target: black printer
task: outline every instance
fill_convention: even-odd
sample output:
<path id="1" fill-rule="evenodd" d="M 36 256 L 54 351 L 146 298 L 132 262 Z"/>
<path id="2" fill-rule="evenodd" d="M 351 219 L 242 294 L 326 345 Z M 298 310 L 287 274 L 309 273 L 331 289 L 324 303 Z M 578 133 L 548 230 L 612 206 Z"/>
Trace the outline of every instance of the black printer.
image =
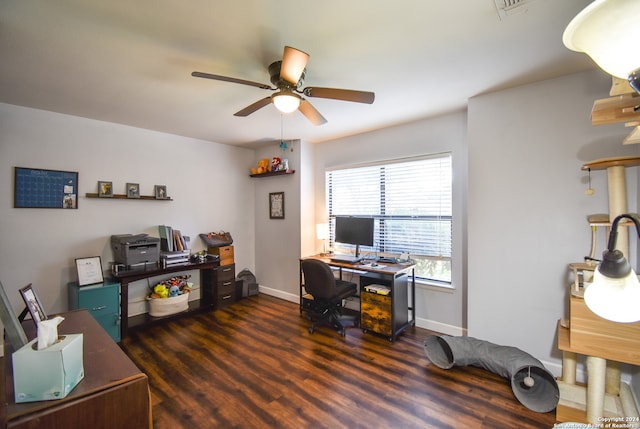
<path id="1" fill-rule="evenodd" d="M 135 235 L 129 234 L 111 235 L 111 245 L 113 254 L 114 262 L 118 264 L 122 264 L 128 268 L 134 265 L 145 263 L 153 263 L 157 264 L 159 262 L 160 248 L 160 239 L 156 237 L 151 237 L 144 233 Z"/>

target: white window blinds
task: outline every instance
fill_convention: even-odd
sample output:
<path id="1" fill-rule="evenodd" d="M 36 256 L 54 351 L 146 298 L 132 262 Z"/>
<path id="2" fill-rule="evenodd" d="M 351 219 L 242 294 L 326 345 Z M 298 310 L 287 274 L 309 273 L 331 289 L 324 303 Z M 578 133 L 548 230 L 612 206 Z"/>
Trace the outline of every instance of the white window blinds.
<path id="1" fill-rule="evenodd" d="M 452 213 L 452 168 L 451 155 L 447 153 L 426 157 L 401 160 L 377 164 L 330 170 L 326 172 L 326 191 L 330 223 L 331 245 L 334 245 L 334 216 L 354 216 L 373 217 L 375 221 L 375 236 L 373 248 L 362 247 L 363 252 L 406 253 L 416 256 L 451 259 Z"/>

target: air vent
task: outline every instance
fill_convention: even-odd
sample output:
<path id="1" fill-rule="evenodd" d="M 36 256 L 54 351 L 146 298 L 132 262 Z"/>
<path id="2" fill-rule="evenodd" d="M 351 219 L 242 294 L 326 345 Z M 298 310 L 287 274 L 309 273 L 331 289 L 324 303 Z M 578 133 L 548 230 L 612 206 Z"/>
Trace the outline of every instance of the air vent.
<path id="1" fill-rule="evenodd" d="M 516 13 L 525 12 L 527 9 L 526 5 L 536 0 L 494 0 L 495 2 L 498 13 L 501 20 L 511 15 Z"/>

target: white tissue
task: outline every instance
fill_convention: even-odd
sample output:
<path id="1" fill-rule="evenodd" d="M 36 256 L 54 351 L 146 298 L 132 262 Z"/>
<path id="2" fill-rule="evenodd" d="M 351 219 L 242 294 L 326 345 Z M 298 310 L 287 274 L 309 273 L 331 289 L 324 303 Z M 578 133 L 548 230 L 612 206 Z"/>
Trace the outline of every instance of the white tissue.
<path id="1" fill-rule="evenodd" d="M 37 326 L 37 349 L 40 350 L 44 349 L 56 343 L 58 338 L 58 326 L 64 319 L 65 317 L 57 316 L 50 319 L 40 321 Z"/>

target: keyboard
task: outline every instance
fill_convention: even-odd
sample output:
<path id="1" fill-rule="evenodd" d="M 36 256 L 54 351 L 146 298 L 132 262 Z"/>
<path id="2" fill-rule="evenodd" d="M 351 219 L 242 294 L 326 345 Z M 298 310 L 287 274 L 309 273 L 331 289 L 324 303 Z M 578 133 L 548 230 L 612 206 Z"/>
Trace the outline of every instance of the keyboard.
<path id="1" fill-rule="evenodd" d="M 362 259 L 363 258 L 353 256 L 351 255 L 334 255 L 329 259 L 333 262 L 343 263 L 350 264 L 355 264 L 361 261 Z"/>

